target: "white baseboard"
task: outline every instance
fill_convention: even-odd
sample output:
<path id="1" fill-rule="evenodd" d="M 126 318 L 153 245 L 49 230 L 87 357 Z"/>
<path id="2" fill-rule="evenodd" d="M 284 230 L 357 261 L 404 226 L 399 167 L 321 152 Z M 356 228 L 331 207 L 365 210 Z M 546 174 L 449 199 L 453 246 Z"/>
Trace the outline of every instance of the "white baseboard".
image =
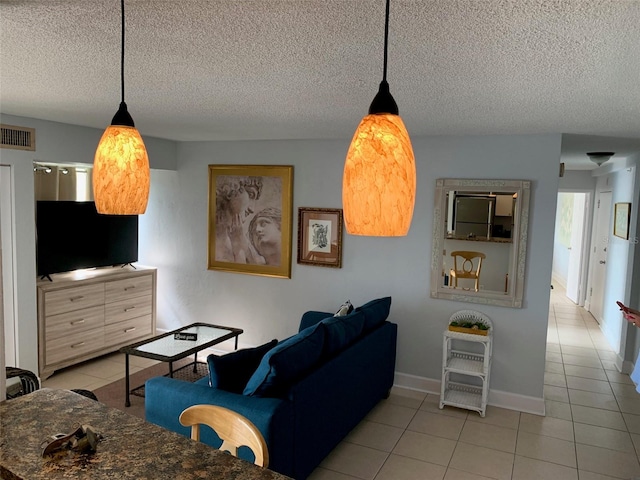
<path id="1" fill-rule="evenodd" d="M 562 288 L 566 290 L 566 280 L 561 277 L 555 273 L 552 273 L 552 284 L 555 284 L 562 287 Z"/>
<path id="2" fill-rule="evenodd" d="M 544 398 L 539 398 L 491 389 L 489 393 L 489 400 L 487 404 L 498 407 L 538 415 L 545 416 L 545 405 Z"/>
<path id="3" fill-rule="evenodd" d="M 634 367 L 635 366 L 633 362 L 629 361 L 621 361 L 619 356 L 618 355 L 616 363 L 616 367 L 619 371 L 621 373 L 630 375 L 633 371 Z"/>
<path id="4" fill-rule="evenodd" d="M 394 381 L 394 386 L 422 392 L 425 393 L 440 395 L 441 389 L 441 381 L 398 372 L 395 372 Z"/>
<path id="5" fill-rule="evenodd" d="M 489 393 L 488 405 L 543 416 L 545 415 L 545 407 L 544 398 L 533 397 L 491 389 Z M 441 387 L 441 381 L 398 372 L 395 371 L 394 386 L 427 393 L 440 395 Z"/>

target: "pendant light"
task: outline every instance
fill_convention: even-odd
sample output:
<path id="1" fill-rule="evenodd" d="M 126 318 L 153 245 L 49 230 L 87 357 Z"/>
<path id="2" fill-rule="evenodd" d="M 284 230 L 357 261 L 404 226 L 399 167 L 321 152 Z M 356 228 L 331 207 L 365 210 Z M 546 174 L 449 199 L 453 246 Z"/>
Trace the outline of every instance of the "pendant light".
<path id="1" fill-rule="evenodd" d="M 387 67 L 388 31 L 390 0 L 386 0 L 383 79 L 378 92 L 370 106 L 368 115 L 363 118 L 354 135 L 346 157 L 343 178 L 343 208 L 346 228 L 349 234 L 371 236 L 403 236 L 407 234 L 410 227 L 415 202 L 416 176 L 414 155 L 408 133 L 399 115 L 397 104 L 389 92 L 389 86 L 386 79 Z"/>
<path id="2" fill-rule="evenodd" d="M 95 203 L 98 212 L 104 214 L 135 215 L 144 213 L 148 202 L 150 179 L 149 160 L 143 140 L 135 126 L 132 118 L 128 112 L 124 97 L 125 14 L 124 5 L 124 0 L 121 0 L 122 22 L 121 63 L 121 90 L 122 96 L 119 108 L 112 120 L 111 124 L 105 131 L 99 143 L 95 154 L 93 172 L 93 186 Z"/>
<path id="3" fill-rule="evenodd" d="M 598 167 L 609 160 L 615 153 L 616 152 L 588 152 L 586 154 L 592 162 L 596 163 Z"/>

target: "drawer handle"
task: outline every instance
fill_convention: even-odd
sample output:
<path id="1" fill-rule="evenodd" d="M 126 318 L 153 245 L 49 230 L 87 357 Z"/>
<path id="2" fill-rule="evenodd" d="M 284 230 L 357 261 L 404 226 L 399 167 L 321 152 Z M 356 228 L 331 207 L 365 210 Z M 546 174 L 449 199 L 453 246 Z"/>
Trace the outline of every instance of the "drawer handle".
<path id="1" fill-rule="evenodd" d="M 70 297 L 70 300 L 71 302 L 83 299 L 85 297 L 81 295 L 80 296 Z"/>
<path id="2" fill-rule="evenodd" d="M 130 306 L 132 307 L 128 307 L 124 309 L 124 312 L 128 312 L 135 309 L 136 307 L 134 306 Z"/>
<path id="3" fill-rule="evenodd" d="M 135 285 L 133 285 L 131 286 L 125 287 L 124 290 L 125 291 L 131 290 L 136 288 Z"/>
<path id="4" fill-rule="evenodd" d="M 81 342 L 76 344 L 71 345 L 71 348 L 75 348 L 80 347 L 85 345 L 85 342 Z"/>
<path id="5" fill-rule="evenodd" d="M 136 327 L 131 327 L 126 329 L 125 328 L 124 333 L 128 333 L 133 331 L 136 330 Z"/>
<path id="6" fill-rule="evenodd" d="M 81 324 L 85 323 L 85 319 L 78 319 L 80 320 L 71 321 L 70 324 L 73 325 Z"/>

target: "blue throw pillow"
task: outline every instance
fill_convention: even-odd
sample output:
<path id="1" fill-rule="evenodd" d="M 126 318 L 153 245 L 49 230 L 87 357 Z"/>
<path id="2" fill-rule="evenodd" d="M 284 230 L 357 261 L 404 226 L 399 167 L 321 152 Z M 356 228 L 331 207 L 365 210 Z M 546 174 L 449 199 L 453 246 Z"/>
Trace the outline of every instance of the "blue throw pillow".
<path id="1" fill-rule="evenodd" d="M 258 367 L 247 383 L 243 395 L 262 397 L 279 397 L 296 381 L 320 361 L 323 349 L 325 334 L 324 325 L 319 323 L 303 330 L 297 334 L 279 343 L 263 357 Z"/>
<path id="2" fill-rule="evenodd" d="M 332 317 L 323 319 L 321 322 L 326 327 L 324 353 L 327 356 L 332 356 L 343 350 L 353 342 L 362 333 L 366 316 L 361 311 L 355 311 L 350 314 L 345 316 Z"/>
<path id="3" fill-rule="evenodd" d="M 304 313 L 302 317 L 300 322 L 299 331 L 301 331 L 311 326 L 315 325 L 325 318 L 332 317 L 333 314 L 325 312 L 313 311 L 309 311 Z"/>
<path id="4" fill-rule="evenodd" d="M 209 386 L 234 393 L 241 393 L 250 377 L 254 373 L 263 357 L 267 352 L 277 345 L 277 340 L 276 339 L 257 347 L 239 350 L 220 356 L 211 354 L 207 358 L 207 362 L 209 370 Z"/>
<path id="5" fill-rule="evenodd" d="M 357 308 L 356 311 L 360 311 L 365 315 L 364 332 L 368 332 L 383 323 L 389 315 L 391 302 L 391 297 L 385 297 L 379 299 L 373 300 Z"/>

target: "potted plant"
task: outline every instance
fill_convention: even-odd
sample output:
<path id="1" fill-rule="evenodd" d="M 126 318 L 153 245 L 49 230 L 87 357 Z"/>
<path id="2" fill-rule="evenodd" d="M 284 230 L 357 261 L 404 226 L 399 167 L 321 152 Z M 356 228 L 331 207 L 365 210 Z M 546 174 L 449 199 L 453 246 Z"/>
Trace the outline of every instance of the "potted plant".
<path id="1" fill-rule="evenodd" d="M 458 312 L 458 314 L 453 316 L 450 320 L 448 328 L 451 331 L 470 334 L 481 335 L 488 335 L 491 326 L 489 322 L 484 319 L 484 315 L 480 316 L 475 314 L 475 312 Z"/>

